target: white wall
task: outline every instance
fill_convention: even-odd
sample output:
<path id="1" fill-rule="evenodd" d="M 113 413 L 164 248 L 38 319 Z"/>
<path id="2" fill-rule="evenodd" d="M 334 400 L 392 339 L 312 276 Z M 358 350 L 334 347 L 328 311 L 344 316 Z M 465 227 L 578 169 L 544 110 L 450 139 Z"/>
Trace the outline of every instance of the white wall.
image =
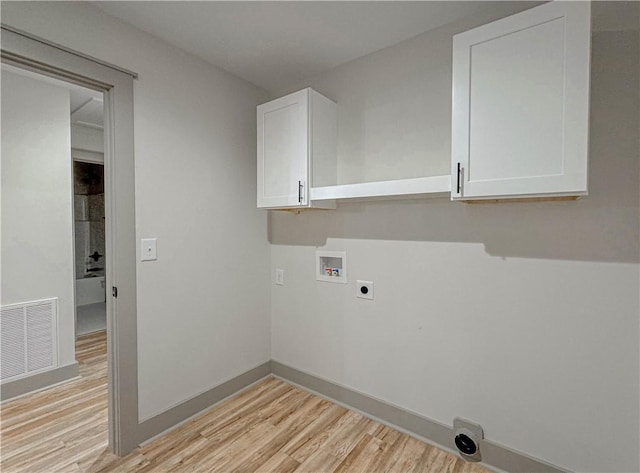
<path id="1" fill-rule="evenodd" d="M 451 76 L 452 34 L 531 7 L 530 2 L 504 2 L 471 19 L 460 21 L 350 62 L 327 73 L 293 85 L 271 95 L 276 97 L 310 86 L 338 103 L 338 184 L 343 184 L 450 174 L 451 147 Z"/>
<path id="2" fill-rule="evenodd" d="M 638 130 L 638 64 L 622 67 L 613 53 L 613 45 L 624 46 L 638 61 L 637 36 L 597 36 L 592 127 L 590 196 L 576 202 L 471 206 L 440 200 L 341 205 L 337 211 L 295 215 L 271 213 L 271 266 L 286 269 L 285 286 L 271 287 L 273 359 L 371 394 L 447 424 L 458 414 L 483 424 L 488 438 L 565 467 L 582 471 L 638 471 L 638 202 L 638 139 L 628 130 Z M 269 287 L 266 213 L 255 210 L 255 104 L 262 99 L 261 91 L 84 4 L 3 3 L 3 22 L 141 73 L 135 84 L 136 199 L 138 237 L 158 236 L 159 261 L 138 265 L 140 413 L 145 418 L 269 359 L 268 319 Z M 449 100 L 428 95 L 433 86 L 423 75 L 424 57 L 442 58 L 427 35 L 344 66 L 308 83 L 344 105 L 357 80 L 371 106 L 357 108 L 354 101 L 345 113 L 379 124 L 365 133 L 348 123 L 339 148 L 367 161 L 374 130 L 412 143 L 394 145 L 378 157 L 412 155 L 417 148 L 428 159 L 423 172 L 435 172 L 448 160 Z M 316 282 L 313 275 L 315 246 L 347 250 L 350 276 L 347 286 Z M 375 302 L 354 298 L 354 279 L 375 281 Z M 406 120 L 397 105 L 401 88 L 427 107 L 409 108 Z M 386 127 L 375 107 L 396 110 Z M 415 164 L 399 162 L 398 178 Z"/>
<path id="3" fill-rule="evenodd" d="M 482 423 L 488 439 L 573 471 L 628 472 L 639 471 L 639 183 L 639 53 L 637 33 L 599 33 L 594 36 L 591 114 L 590 195 L 576 202 L 467 205 L 442 199 L 340 204 L 338 211 L 304 213 L 300 215 L 271 212 L 272 270 L 285 269 L 285 286 L 272 286 L 272 359 L 390 402 L 450 426 L 456 415 Z M 377 158 L 390 158 L 389 174 L 404 172 L 403 156 L 424 157 L 424 171 L 448 172 L 450 127 L 450 65 L 442 59 L 458 23 L 349 63 L 290 89 L 312 86 L 339 103 L 339 159 L 352 175 L 369 159 L 372 167 L 361 171 L 363 176 L 374 179 L 381 170 Z M 315 281 L 315 247 L 346 251 L 349 278 L 347 286 Z M 356 278 L 375 282 L 375 301 L 355 298 Z M 434 60 L 435 79 L 431 79 L 430 63 L 419 65 L 425 58 Z"/>
<path id="4" fill-rule="evenodd" d="M 1 245 L 1 305 L 58 297 L 58 362 L 60 366 L 75 363 L 74 304 L 73 281 L 74 275 L 72 197 L 72 173 L 70 155 L 70 105 L 69 90 L 3 70 L 1 74 L 1 204 L 2 210 Z"/>
<path id="5" fill-rule="evenodd" d="M 75 149 L 100 153 L 104 153 L 104 134 L 103 130 L 98 129 L 76 124 L 72 124 L 71 127 L 71 146 Z"/>
<path id="6" fill-rule="evenodd" d="M 156 237 L 158 241 L 158 261 L 138 264 L 138 337 L 140 418 L 146 419 L 265 362 L 270 359 L 269 320 L 269 256 L 266 212 L 255 209 L 256 181 L 255 106 L 264 99 L 263 91 L 229 74 L 130 26 L 85 3 L 12 2 L 2 4 L 2 22 L 139 73 L 134 85 L 135 162 L 136 170 L 136 220 L 138 237 Z"/>

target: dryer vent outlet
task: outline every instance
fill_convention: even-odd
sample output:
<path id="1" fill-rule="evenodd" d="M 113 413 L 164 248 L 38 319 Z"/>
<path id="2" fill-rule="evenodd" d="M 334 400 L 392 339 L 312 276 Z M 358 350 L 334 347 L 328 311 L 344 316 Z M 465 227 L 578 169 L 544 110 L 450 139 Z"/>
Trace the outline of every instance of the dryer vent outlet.
<path id="1" fill-rule="evenodd" d="M 470 462 L 478 462 L 482 460 L 480 446 L 480 442 L 484 437 L 483 429 L 480 425 L 460 418 L 455 418 L 453 424 L 453 440 L 455 445 L 463 459 Z"/>

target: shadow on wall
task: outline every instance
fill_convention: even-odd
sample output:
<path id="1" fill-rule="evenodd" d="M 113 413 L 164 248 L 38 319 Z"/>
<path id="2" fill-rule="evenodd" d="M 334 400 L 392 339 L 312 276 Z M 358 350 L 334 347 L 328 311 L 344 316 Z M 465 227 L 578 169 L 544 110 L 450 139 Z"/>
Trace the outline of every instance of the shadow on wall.
<path id="1" fill-rule="evenodd" d="M 269 212 L 269 242 L 280 245 L 325 246 L 329 238 L 475 243 L 483 243 L 488 254 L 493 256 L 632 263 L 638 263 L 640 259 L 639 231 L 640 227 L 640 71 L 639 31 L 597 33 L 593 35 L 591 85 L 589 195 L 576 201 L 564 202 L 514 203 L 471 205 L 451 202 L 446 198 L 339 204 L 339 209 L 332 211 L 313 210 L 297 215 L 286 212 Z M 617 49 L 621 54 L 610 55 L 610 51 Z M 622 54 L 628 61 L 619 61 Z"/>

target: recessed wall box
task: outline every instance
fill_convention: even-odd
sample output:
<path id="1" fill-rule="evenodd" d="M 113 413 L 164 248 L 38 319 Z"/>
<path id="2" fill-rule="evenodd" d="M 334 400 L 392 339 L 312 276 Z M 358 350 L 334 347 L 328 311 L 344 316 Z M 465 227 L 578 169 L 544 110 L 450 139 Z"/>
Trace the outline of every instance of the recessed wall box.
<path id="1" fill-rule="evenodd" d="M 316 279 L 320 281 L 339 283 L 346 284 L 347 280 L 346 252 L 332 251 L 316 250 Z"/>

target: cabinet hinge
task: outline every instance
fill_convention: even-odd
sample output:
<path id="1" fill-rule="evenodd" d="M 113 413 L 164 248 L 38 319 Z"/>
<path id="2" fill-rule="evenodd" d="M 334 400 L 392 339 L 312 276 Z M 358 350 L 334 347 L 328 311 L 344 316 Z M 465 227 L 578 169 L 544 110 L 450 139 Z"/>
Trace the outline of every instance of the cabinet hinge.
<path id="1" fill-rule="evenodd" d="M 115 298 L 117 298 L 118 294 L 118 288 L 116 286 L 112 286 L 112 296 Z"/>

